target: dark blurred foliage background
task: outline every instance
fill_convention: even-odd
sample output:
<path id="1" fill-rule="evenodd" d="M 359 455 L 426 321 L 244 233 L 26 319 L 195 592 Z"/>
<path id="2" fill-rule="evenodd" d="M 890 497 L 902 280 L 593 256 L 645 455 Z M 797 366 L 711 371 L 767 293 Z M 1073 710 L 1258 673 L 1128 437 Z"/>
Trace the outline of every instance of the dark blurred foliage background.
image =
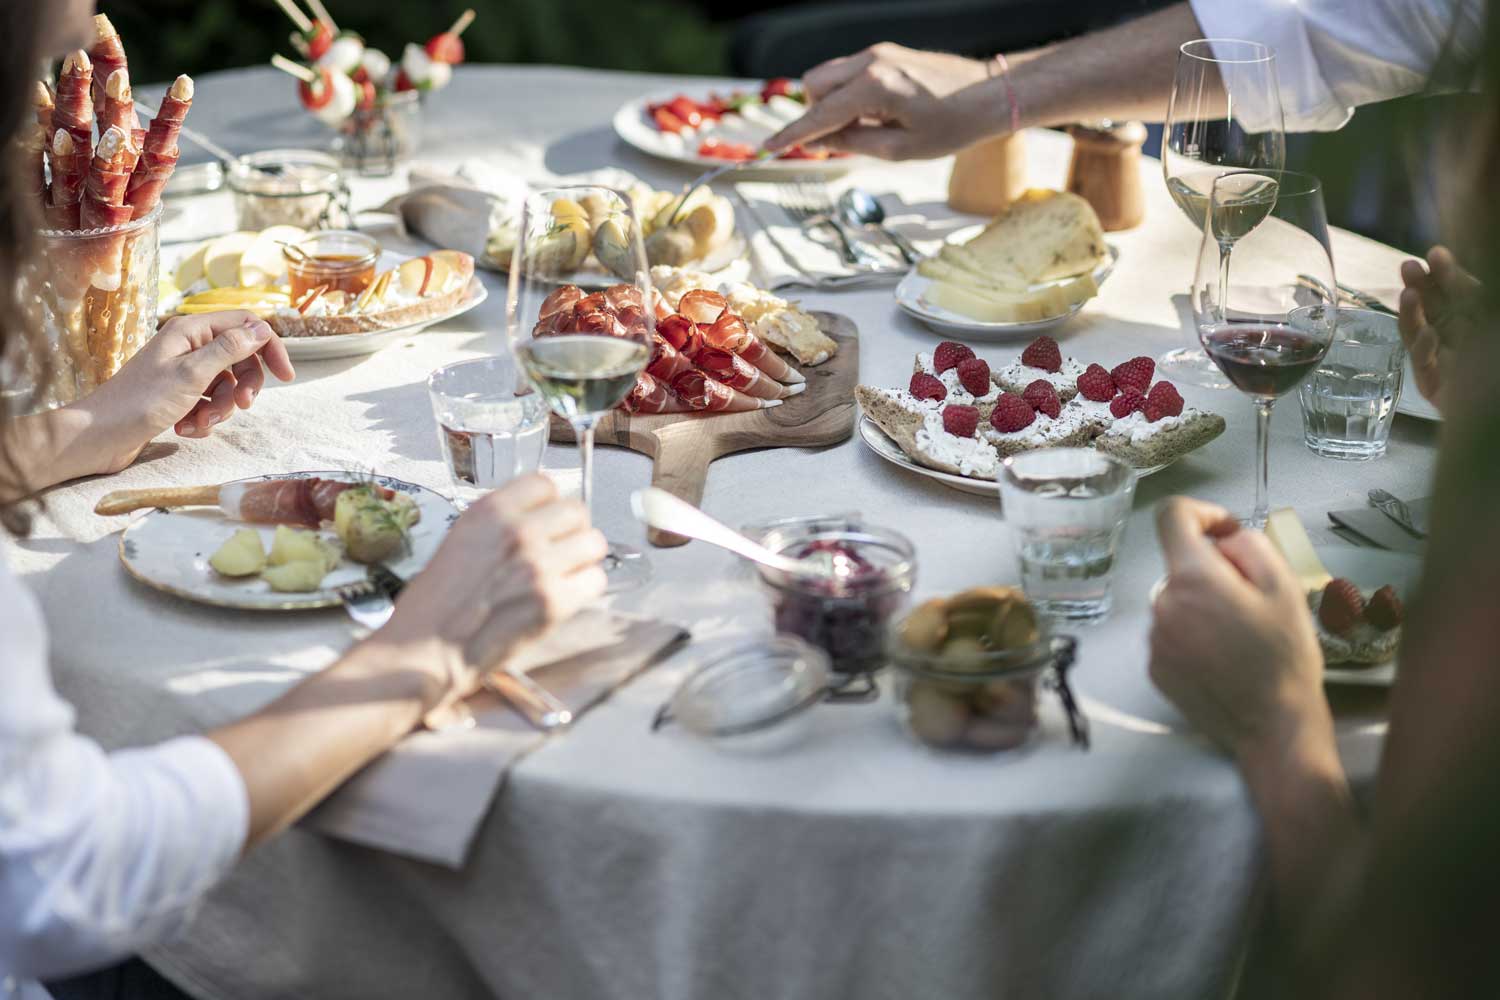
<path id="1" fill-rule="evenodd" d="M 406 0 L 324 0 L 340 27 L 360 34 L 396 59 L 407 41 L 421 42 L 449 25 L 467 5 L 480 15 L 464 37 L 470 61 L 570 65 L 663 73 L 751 76 L 796 75 L 826 58 L 850 53 L 881 39 L 977 55 L 1042 44 L 1115 22 L 1165 4 L 1166 0 L 825 0 L 815 3 L 762 0 Z M 1436 238 L 1436 210 L 1427 177 L 1429 126 L 1446 101 L 1416 99 L 1363 109 L 1341 134 L 1295 137 L 1289 144 L 1289 165 L 1322 175 L 1333 222 L 1405 249 L 1422 250 Z M 292 26 L 271 0 L 100 0 L 126 39 L 135 79 L 144 82 L 263 62 L 275 51 L 294 56 L 287 37 Z"/>

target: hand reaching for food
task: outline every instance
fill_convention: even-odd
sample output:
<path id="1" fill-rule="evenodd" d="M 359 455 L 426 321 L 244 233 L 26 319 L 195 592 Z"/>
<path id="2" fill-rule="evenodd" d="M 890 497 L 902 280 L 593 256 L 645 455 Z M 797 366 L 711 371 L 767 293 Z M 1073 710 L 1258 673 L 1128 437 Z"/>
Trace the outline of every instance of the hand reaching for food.
<path id="1" fill-rule="evenodd" d="M 1441 411 L 1445 407 L 1444 370 L 1474 326 L 1472 309 L 1481 284 L 1460 266 L 1451 251 L 1441 245 L 1429 250 L 1426 261 L 1408 260 L 1400 267 L 1404 288 L 1400 296 L 1399 329 L 1408 350 L 1417 387 L 1423 396 Z"/>

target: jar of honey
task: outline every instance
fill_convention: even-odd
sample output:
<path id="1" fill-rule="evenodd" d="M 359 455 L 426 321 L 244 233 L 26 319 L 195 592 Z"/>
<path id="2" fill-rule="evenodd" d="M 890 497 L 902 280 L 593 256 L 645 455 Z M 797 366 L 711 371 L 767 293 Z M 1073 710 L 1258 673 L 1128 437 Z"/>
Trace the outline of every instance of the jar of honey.
<path id="1" fill-rule="evenodd" d="M 381 251 L 380 243 L 368 235 L 353 230 L 331 230 L 312 233 L 300 242 L 285 248 L 293 302 L 298 302 L 314 289 L 323 288 L 326 292 L 341 291 L 352 297 L 364 291 L 374 280 Z"/>

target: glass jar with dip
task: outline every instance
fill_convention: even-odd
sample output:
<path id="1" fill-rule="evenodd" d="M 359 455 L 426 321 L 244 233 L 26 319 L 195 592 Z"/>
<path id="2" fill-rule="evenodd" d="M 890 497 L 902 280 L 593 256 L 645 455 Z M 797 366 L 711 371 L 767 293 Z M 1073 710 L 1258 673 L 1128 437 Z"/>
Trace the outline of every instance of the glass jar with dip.
<path id="1" fill-rule="evenodd" d="M 314 233 L 296 244 L 288 245 L 284 251 L 288 266 L 292 302 L 298 302 L 313 290 L 321 288 L 328 292 L 341 291 L 352 298 L 365 290 L 374 280 L 381 251 L 380 243 L 368 235 L 353 230 L 330 230 Z"/>
<path id="2" fill-rule="evenodd" d="M 350 223 L 349 195 L 338 159 L 325 153 L 308 150 L 277 149 L 259 152 L 242 157 L 229 165 L 225 181 L 234 194 L 239 230 L 259 231 L 275 225 L 290 225 L 304 229 L 339 228 Z"/>

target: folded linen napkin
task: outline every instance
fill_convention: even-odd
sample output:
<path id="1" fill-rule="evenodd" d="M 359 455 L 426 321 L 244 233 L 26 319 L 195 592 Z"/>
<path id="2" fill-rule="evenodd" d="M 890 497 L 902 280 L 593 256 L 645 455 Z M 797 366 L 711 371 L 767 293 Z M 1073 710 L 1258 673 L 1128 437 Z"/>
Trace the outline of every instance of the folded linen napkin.
<path id="1" fill-rule="evenodd" d="M 893 245 L 877 233 L 854 230 L 856 251 L 868 257 L 869 265 L 854 266 L 845 261 L 837 234 L 828 223 L 806 222 L 792 214 L 798 206 L 836 204 L 839 191 L 817 181 L 808 183 L 743 182 L 733 186 L 757 274 L 757 283 L 770 290 L 798 287 L 826 290 L 898 281 L 910 269 Z M 912 239 L 922 234 L 905 233 Z"/>
<path id="2" fill-rule="evenodd" d="M 462 866 L 474 838 L 506 774 L 519 760 L 549 740 L 495 694 L 483 691 L 468 701 L 475 721 L 473 728 L 414 733 L 353 777 L 302 821 L 303 826 L 336 838 L 456 869 Z M 674 652 L 690 635 L 677 625 L 590 609 L 582 613 L 546 641 L 529 650 L 519 666 L 573 711 L 575 720 L 635 676 Z"/>

